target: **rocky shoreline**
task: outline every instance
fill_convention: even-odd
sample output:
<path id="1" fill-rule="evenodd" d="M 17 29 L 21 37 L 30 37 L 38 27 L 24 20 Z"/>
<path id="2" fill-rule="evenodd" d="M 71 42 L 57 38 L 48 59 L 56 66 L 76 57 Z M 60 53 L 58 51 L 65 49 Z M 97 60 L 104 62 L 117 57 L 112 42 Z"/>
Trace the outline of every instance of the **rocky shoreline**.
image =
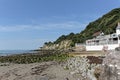
<path id="1" fill-rule="evenodd" d="M 41 63 L 22 64 L 10 64 L 6 66 L 0 66 L 0 80 L 76 80 L 76 78 L 70 75 L 70 71 L 69 70 L 65 70 L 62 65 L 61 65 L 56 62 L 43 62 Z"/>
<path id="2" fill-rule="evenodd" d="M 107 57 L 101 57 L 89 56 L 85 57 L 75 56 L 68 56 L 68 52 L 63 51 L 51 50 L 44 50 L 44 51 L 32 54 L 20 54 L 8 56 L 1 56 L 0 59 L 0 80 L 110 80 L 117 80 L 117 76 L 113 76 L 116 75 L 113 73 L 116 69 L 115 67 L 119 62 L 119 51 L 112 51 L 105 56 Z M 109 73 L 112 73 L 112 74 L 109 75 Z M 113 67 L 110 66 L 113 65 Z M 117 64 L 114 64 L 115 63 Z M 108 78 L 105 78 L 106 77 Z M 111 77 L 113 78 L 110 78 Z"/>
<path id="3" fill-rule="evenodd" d="M 66 61 L 60 63 L 56 61 L 50 61 L 37 63 L 23 64 L 7 63 L 1 63 L 0 70 L 1 71 L 0 74 L 0 80 L 91 80 L 89 79 L 84 78 L 85 76 L 86 75 L 82 76 L 83 75 L 81 74 L 86 74 L 86 70 L 89 70 L 91 66 L 93 76 L 94 74 L 94 67 L 98 65 L 93 64 L 89 64 L 88 60 L 87 58 L 77 57 L 72 57 L 70 58 Z M 81 70 L 82 68 L 84 71 Z M 91 71 L 91 70 L 89 71 L 90 73 Z M 82 71 L 82 73 L 80 72 Z M 94 77 L 95 79 L 95 76 Z"/>

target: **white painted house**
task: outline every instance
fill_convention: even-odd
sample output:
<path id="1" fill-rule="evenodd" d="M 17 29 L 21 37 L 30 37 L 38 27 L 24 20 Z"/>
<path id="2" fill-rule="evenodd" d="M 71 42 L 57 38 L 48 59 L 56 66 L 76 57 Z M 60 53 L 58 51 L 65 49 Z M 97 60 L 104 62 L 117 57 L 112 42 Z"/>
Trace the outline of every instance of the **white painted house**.
<path id="1" fill-rule="evenodd" d="M 86 51 L 95 51 L 108 50 L 114 50 L 115 48 L 120 46 L 120 23 L 118 23 L 118 25 L 116 29 L 116 33 L 111 34 L 107 35 L 103 35 L 105 34 L 101 32 L 101 34 L 92 39 L 86 40 L 86 45 L 85 43 L 84 47 L 85 45 Z M 77 44 L 76 43 L 77 48 L 78 46 L 82 46 L 84 45 Z"/>

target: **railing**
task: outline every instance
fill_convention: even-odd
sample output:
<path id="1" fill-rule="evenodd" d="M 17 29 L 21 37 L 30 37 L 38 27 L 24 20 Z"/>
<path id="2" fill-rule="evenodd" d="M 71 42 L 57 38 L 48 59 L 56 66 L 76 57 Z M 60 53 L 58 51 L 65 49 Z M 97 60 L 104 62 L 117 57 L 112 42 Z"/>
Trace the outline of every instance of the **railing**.
<path id="1" fill-rule="evenodd" d="M 118 41 L 111 41 L 109 42 L 107 43 L 109 44 L 118 44 Z"/>
<path id="2" fill-rule="evenodd" d="M 97 43 L 85 44 L 90 46 L 95 45 L 100 45 L 113 44 L 118 44 L 118 41 L 111 41 L 102 43 Z"/>
<path id="3" fill-rule="evenodd" d="M 75 46 L 85 46 L 87 44 L 83 43 L 76 43 Z"/>

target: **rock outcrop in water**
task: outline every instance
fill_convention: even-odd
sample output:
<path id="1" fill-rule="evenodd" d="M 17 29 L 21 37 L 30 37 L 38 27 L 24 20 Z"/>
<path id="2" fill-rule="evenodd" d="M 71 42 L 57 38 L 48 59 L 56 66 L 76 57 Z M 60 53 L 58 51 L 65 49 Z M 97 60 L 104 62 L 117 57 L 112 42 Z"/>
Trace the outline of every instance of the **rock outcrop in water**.
<path id="1" fill-rule="evenodd" d="M 120 47 L 119 47 L 114 50 L 116 51 L 111 51 L 108 55 L 107 53 L 105 60 L 104 58 L 102 69 L 103 67 L 102 71 L 103 70 L 102 72 L 99 80 L 120 80 Z"/>

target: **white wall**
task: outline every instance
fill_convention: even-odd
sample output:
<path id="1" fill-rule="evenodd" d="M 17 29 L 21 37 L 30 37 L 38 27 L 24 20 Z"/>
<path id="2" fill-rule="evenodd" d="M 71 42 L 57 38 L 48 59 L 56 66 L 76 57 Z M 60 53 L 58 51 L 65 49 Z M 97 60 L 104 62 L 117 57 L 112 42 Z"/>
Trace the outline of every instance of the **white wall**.
<path id="1" fill-rule="evenodd" d="M 119 44 L 110 44 L 108 45 L 96 45 L 90 46 L 86 46 L 86 51 L 99 51 L 103 50 L 103 47 L 106 46 L 108 47 L 108 50 L 113 50 L 117 47 L 119 47 Z"/>
<path id="2" fill-rule="evenodd" d="M 118 35 L 120 34 L 120 29 L 116 29 L 117 36 Z"/>
<path id="3" fill-rule="evenodd" d="M 113 50 L 117 47 L 119 47 L 119 44 L 111 44 L 109 45 L 108 46 L 108 50 Z"/>
<path id="4" fill-rule="evenodd" d="M 103 45 L 94 45 L 96 46 L 92 45 L 94 46 L 86 46 L 86 51 L 99 51 L 103 49 Z"/>

